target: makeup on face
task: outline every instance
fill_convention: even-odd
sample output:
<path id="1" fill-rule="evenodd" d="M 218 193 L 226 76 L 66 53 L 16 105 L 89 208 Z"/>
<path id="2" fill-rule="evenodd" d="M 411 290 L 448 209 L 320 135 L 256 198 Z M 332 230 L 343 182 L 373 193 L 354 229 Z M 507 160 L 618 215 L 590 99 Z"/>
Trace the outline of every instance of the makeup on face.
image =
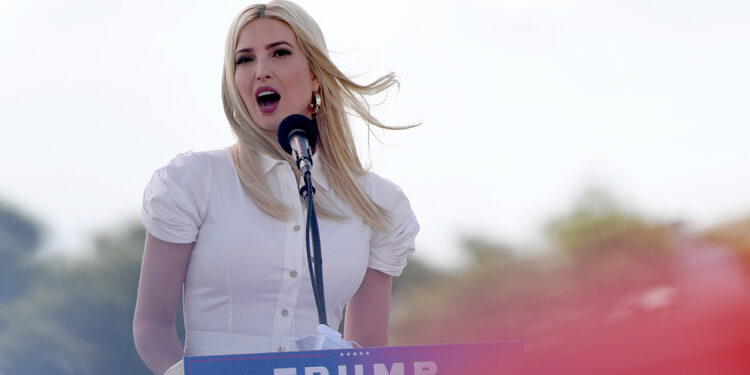
<path id="1" fill-rule="evenodd" d="M 283 119 L 292 114 L 301 114 L 310 117 L 308 109 L 313 93 L 319 90 L 319 82 L 310 69 L 306 56 L 298 45 L 296 36 L 286 23 L 274 19 L 262 18 L 250 22 L 240 31 L 235 56 L 235 83 L 247 110 L 254 122 L 264 129 L 275 131 Z"/>

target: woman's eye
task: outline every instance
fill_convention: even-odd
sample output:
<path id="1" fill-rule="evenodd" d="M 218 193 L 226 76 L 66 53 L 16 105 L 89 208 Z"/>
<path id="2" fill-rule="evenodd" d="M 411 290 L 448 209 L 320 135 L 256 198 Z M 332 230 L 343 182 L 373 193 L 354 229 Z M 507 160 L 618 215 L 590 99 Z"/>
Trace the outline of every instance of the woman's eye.
<path id="1" fill-rule="evenodd" d="M 249 62 L 254 61 L 254 59 L 252 57 L 248 56 L 240 56 L 236 61 L 236 65 L 240 65 Z"/>
<path id="2" fill-rule="evenodd" d="M 273 56 L 282 56 L 291 55 L 291 51 L 290 51 L 286 49 L 279 49 L 275 51 L 274 52 Z"/>

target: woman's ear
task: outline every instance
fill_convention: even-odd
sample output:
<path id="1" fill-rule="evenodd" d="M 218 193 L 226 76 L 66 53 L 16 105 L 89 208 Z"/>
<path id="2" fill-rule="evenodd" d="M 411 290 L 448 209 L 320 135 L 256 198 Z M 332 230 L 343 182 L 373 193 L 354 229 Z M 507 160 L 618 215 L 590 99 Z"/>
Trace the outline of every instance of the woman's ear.
<path id="1" fill-rule="evenodd" d="M 315 73 L 311 71 L 312 79 L 312 84 L 313 92 L 320 92 L 320 83 L 318 78 L 315 74 Z"/>

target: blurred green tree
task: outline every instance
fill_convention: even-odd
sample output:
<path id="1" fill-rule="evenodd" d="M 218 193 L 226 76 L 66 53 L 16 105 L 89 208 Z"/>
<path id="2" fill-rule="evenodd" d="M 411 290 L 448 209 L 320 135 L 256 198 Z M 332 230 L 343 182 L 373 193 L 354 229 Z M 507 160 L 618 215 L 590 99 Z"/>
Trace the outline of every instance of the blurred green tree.
<path id="1" fill-rule="evenodd" d="M 733 249 L 742 255 L 750 258 L 750 216 L 739 220 L 726 222 L 705 231 L 700 235 L 703 239 L 723 245 Z"/>
<path id="2" fill-rule="evenodd" d="M 721 245 L 736 251 L 743 263 L 745 271 L 750 273 L 750 217 L 746 217 L 741 219 L 723 223 L 715 227 L 704 231 L 700 236 L 704 240 Z"/>
<path id="3" fill-rule="evenodd" d="M 576 201 L 571 210 L 550 221 L 545 230 L 556 248 L 576 259 L 604 255 L 604 252 L 631 252 L 643 250 L 664 249 L 671 235 L 669 226 L 652 224 L 639 215 L 625 209 L 608 193 L 600 189 L 592 188 L 584 192 Z"/>
<path id="4" fill-rule="evenodd" d="M 496 267 L 513 263 L 516 259 L 516 253 L 511 247 L 504 244 L 493 241 L 480 235 L 467 235 L 462 238 L 461 243 L 461 247 L 465 253 L 469 255 L 472 263 L 471 266 L 481 268 Z"/>
<path id="5" fill-rule="evenodd" d="M 41 242 L 41 229 L 35 221 L 6 203 L 0 202 L 0 305 L 5 304 L 24 293 L 34 278 L 35 268 L 34 270 L 32 259 Z"/>
<path id="6" fill-rule="evenodd" d="M 46 258 L 37 264 L 41 271 L 27 294 L 10 304 L 0 308 L 0 373 L 51 374 L 151 374 L 136 354 L 132 333 L 132 321 L 145 233 L 140 224 L 132 223 L 119 233 L 103 235 L 97 238 L 94 255 L 84 259 L 71 260 L 60 256 L 53 258 Z M 179 324 L 180 335 L 185 337 Z"/>
<path id="7" fill-rule="evenodd" d="M 400 276 L 393 279 L 393 294 L 394 298 L 398 298 L 404 293 L 410 289 L 423 286 L 428 285 L 440 279 L 444 276 L 445 273 L 433 267 L 416 257 L 411 257 L 408 261 L 407 265 L 403 272 Z"/>

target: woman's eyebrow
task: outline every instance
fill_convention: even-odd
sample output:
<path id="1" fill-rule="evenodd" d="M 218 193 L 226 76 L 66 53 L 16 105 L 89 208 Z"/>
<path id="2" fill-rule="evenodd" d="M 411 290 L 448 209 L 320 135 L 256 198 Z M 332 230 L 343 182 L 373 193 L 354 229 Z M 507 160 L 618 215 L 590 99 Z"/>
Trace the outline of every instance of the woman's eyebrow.
<path id="1" fill-rule="evenodd" d="M 265 46 L 266 49 L 270 49 L 280 45 L 284 45 L 284 44 L 290 47 L 290 48 L 294 48 L 293 47 L 289 42 L 283 41 L 279 41 L 271 43 Z M 253 51 L 253 48 L 245 48 L 238 50 L 237 50 L 235 54 L 244 53 L 249 53 Z"/>
<path id="2" fill-rule="evenodd" d="M 293 47 L 289 42 L 283 41 L 277 41 L 266 46 L 266 49 L 270 49 L 275 47 L 279 45 L 285 44 L 293 48 Z"/>

